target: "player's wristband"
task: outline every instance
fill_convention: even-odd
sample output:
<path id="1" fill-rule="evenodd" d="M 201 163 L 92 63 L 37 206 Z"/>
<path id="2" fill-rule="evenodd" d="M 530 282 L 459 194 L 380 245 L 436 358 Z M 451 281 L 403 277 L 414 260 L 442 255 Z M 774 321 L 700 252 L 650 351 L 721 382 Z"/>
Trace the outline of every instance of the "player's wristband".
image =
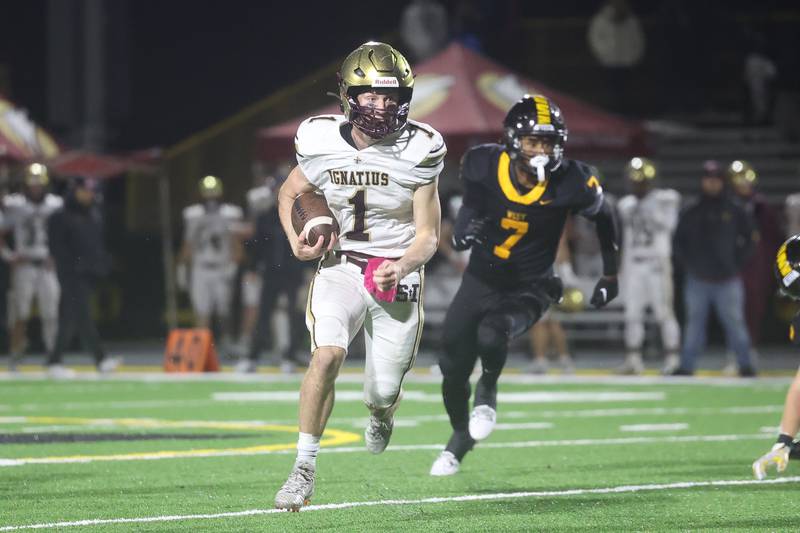
<path id="1" fill-rule="evenodd" d="M 791 436 L 786 434 L 780 434 L 778 438 L 777 439 L 776 443 L 783 444 L 791 448 L 795 439 Z"/>

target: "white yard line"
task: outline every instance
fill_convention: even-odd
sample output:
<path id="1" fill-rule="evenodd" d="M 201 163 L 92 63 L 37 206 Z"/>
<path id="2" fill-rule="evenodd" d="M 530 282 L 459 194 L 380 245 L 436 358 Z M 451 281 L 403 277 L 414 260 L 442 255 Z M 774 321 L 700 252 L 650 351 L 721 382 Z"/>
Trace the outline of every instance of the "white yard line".
<path id="1" fill-rule="evenodd" d="M 620 425 L 619 430 L 623 432 L 639 432 L 662 431 L 681 431 L 689 428 L 689 423 L 667 423 L 657 424 L 651 423 L 649 424 L 640 424 Z"/>
<path id="2" fill-rule="evenodd" d="M 503 493 L 475 494 L 456 496 L 385 500 L 361 501 L 311 505 L 304 507 L 301 512 L 327 511 L 365 507 L 385 507 L 463 502 L 472 502 L 537 498 L 551 498 L 603 494 L 616 494 L 714 487 L 725 487 L 786 484 L 800 482 L 800 476 L 794 476 L 760 481 L 747 479 L 733 480 L 692 481 L 642 485 L 629 485 L 595 488 L 584 488 L 555 491 L 534 491 Z M 132 518 L 95 519 L 20 525 L 11 525 L 0 527 L 0 531 L 14 531 L 30 529 L 47 529 L 102 525 L 171 522 L 242 517 L 286 513 L 276 509 L 254 509 L 242 511 L 207 514 L 177 515 L 167 515 Z"/>
<path id="3" fill-rule="evenodd" d="M 0 458 L 0 467 L 7 467 L 40 464 L 65 464 L 74 463 L 81 464 L 97 462 L 152 460 L 264 455 L 285 454 L 297 453 L 291 446 L 284 449 L 270 450 L 248 448 L 240 449 L 223 449 L 204 451 L 200 450 L 127 454 L 119 454 L 103 456 L 30 457 L 26 458 Z M 513 448 L 526 448 L 572 446 L 591 446 L 672 443 L 703 442 L 730 442 L 748 440 L 766 440 L 770 437 L 763 433 L 750 434 L 659 436 L 626 437 L 598 439 L 550 440 L 539 440 L 508 442 L 482 442 L 478 448 L 496 449 Z M 407 452 L 433 450 L 438 452 L 444 448 L 444 443 L 430 444 L 390 445 L 385 452 Z M 324 449 L 322 454 L 341 453 L 367 453 L 364 446 L 331 446 Z"/>

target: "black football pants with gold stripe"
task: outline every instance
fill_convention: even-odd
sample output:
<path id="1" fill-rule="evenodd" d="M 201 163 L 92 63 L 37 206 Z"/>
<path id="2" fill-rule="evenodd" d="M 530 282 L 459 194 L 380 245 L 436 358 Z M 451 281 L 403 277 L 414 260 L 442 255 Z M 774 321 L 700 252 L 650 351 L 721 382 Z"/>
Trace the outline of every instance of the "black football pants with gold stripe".
<path id="1" fill-rule="evenodd" d="M 443 377 L 442 392 L 445 406 L 455 433 L 466 434 L 468 429 L 470 387 L 469 378 L 479 356 L 482 364 L 482 374 L 476 386 L 474 405 L 488 405 L 496 409 L 497 381 L 506 361 L 509 341 L 521 335 L 540 319 L 551 303 L 559 299 L 562 291 L 561 281 L 557 278 L 544 278 L 538 282 L 519 287 L 513 290 L 498 290 L 469 273 L 465 273 L 458 291 L 448 310 L 444 324 L 443 352 L 439 364 Z M 460 460 L 467 450 L 460 450 L 457 444 L 452 451 Z"/>

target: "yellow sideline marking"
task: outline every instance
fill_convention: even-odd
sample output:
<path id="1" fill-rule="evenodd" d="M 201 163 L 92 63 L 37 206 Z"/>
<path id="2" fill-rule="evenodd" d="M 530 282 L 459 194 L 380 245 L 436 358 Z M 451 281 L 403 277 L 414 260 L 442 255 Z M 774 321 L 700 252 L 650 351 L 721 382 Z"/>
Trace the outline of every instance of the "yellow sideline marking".
<path id="1" fill-rule="evenodd" d="M 177 421 L 153 419 L 119 418 L 89 418 L 37 416 L 33 417 L 0 417 L 0 423 L 61 424 L 91 426 L 114 426 L 144 428 L 194 428 L 296 433 L 299 429 L 295 426 L 261 424 L 257 422 L 191 421 Z M 4 460 L 19 464 L 41 464 L 152 459 L 192 457 L 214 455 L 252 455 L 253 453 L 290 450 L 296 448 L 296 443 L 291 442 L 236 448 L 214 448 L 170 451 L 156 451 L 106 455 L 83 455 L 40 457 L 6 458 Z M 328 447 L 358 442 L 362 438 L 357 434 L 342 430 L 326 429 L 319 446 Z"/>

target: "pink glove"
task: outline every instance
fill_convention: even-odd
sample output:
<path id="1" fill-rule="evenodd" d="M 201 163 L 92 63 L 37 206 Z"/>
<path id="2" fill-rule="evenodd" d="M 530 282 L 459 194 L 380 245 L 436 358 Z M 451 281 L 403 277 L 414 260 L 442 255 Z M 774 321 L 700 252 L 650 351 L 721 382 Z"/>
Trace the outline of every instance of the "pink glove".
<path id="1" fill-rule="evenodd" d="M 364 273 L 364 285 L 368 292 L 374 296 L 379 301 L 394 302 L 397 291 L 397 287 L 395 286 L 386 291 L 380 290 L 375 283 L 373 275 L 374 271 L 387 259 L 381 258 L 374 258 L 369 259 Z"/>

